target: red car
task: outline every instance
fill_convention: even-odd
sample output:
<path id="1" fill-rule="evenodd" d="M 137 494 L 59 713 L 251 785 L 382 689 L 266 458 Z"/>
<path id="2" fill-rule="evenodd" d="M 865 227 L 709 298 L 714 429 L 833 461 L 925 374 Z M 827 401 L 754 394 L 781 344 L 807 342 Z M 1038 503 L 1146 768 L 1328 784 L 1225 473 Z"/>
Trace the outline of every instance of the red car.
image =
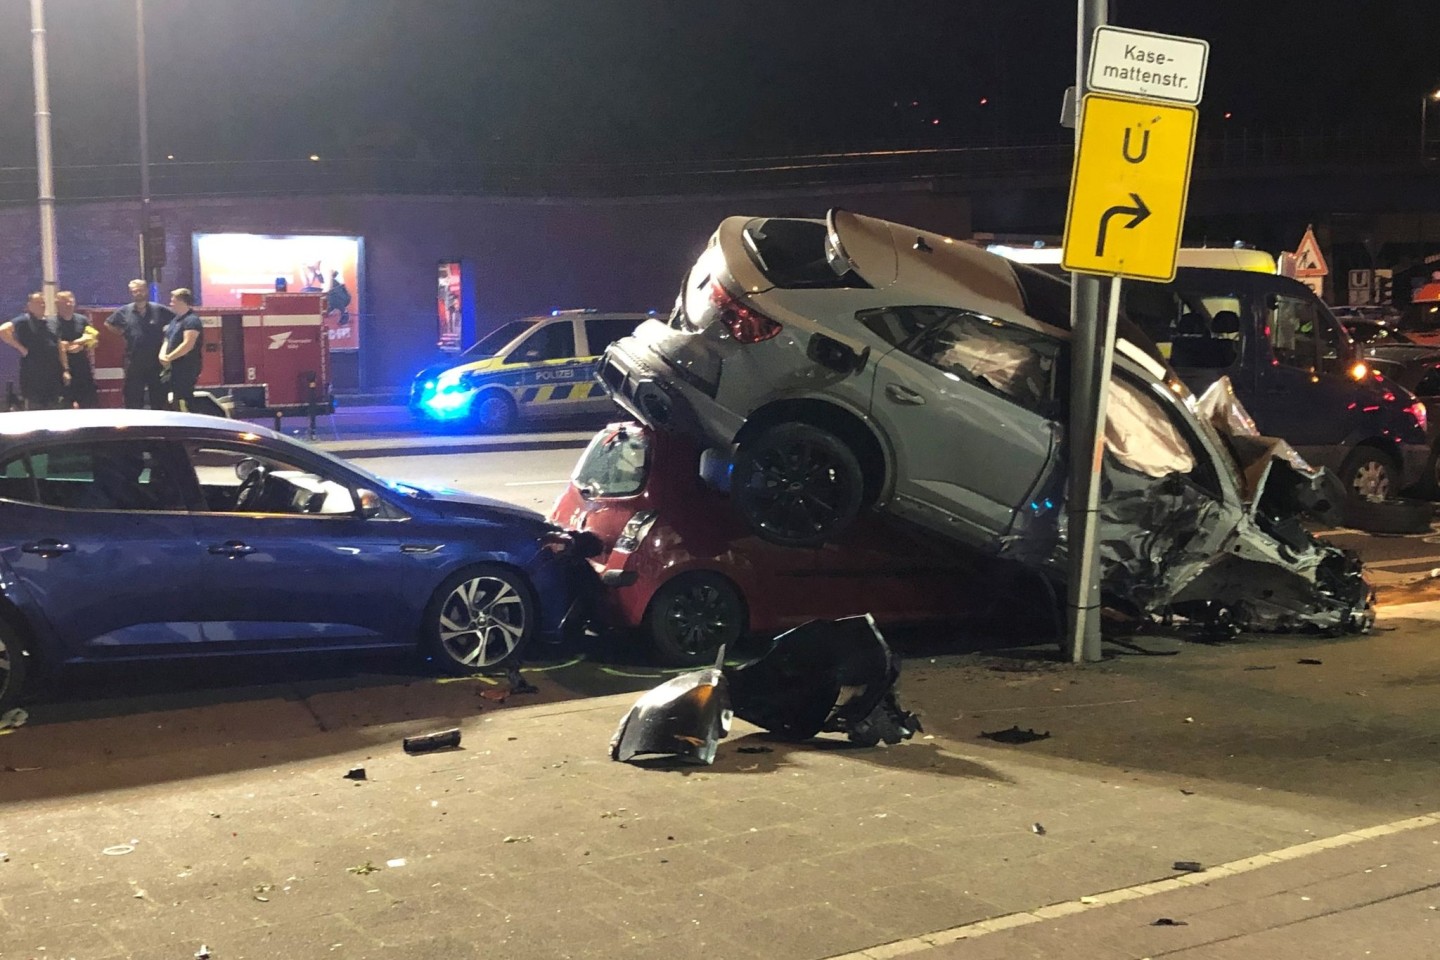
<path id="1" fill-rule="evenodd" d="M 709 661 L 721 643 L 731 644 L 749 633 L 771 635 L 818 617 L 828 619 L 871 613 L 880 624 L 948 619 L 977 611 L 987 590 L 976 573 L 977 561 L 947 544 L 876 515 L 864 516 L 837 541 L 817 548 L 780 547 L 758 539 L 735 511 L 728 496 L 708 486 L 700 477 L 701 452 L 691 438 L 631 422 L 608 425 L 591 441 L 551 514 L 552 522 L 598 535 L 605 548 L 591 560 L 606 586 L 600 617 L 609 626 L 643 631 L 660 661 L 679 666 Z"/>

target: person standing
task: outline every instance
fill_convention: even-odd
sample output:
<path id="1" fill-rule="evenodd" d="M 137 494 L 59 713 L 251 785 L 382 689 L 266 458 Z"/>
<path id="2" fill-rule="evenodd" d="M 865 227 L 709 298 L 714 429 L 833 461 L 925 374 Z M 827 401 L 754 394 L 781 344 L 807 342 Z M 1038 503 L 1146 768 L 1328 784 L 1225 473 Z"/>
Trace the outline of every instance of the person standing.
<path id="1" fill-rule="evenodd" d="M 55 409 L 59 404 L 63 388 L 59 341 L 56 325 L 53 320 L 44 316 L 44 295 L 38 291 L 29 295 L 25 312 L 0 326 L 0 339 L 20 353 L 20 390 L 25 410 Z"/>
<path id="2" fill-rule="evenodd" d="M 203 322 L 193 310 L 193 294 L 188 288 L 178 288 L 172 291 L 170 305 L 175 314 L 166 328 L 164 341 L 157 354 L 159 363 L 169 370 L 170 389 L 173 397 L 173 409 L 188 412 L 193 404 L 193 392 L 202 367 Z"/>
<path id="3" fill-rule="evenodd" d="M 330 286 L 326 293 L 326 304 L 327 312 L 338 312 L 337 325 L 346 326 L 349 322 L 349 307 L 352 301 L 351 295 L 342 280 L 338 271 L 332 271 Z"/>
<path id="4" fill-rule="evenodd" d="M 124 403 L 128 408 L 145 408 L 147 400 L 151 409 L 164 409 L 168 407 L 166 386 L 162 381 L 162 367 L 158 361 L 158 353 L 164 343 L 166 327 L 174 317 L 173 312 L 160 304 L 148 301 L 148 286 L 142 279 L 131 280 L 128 287 L 132 302 L 113 313 L 106 321 L 106 325 L 122 333 L 126 342 L 124 365 Z"/>
<path id="5" fill-rule="evenodd" d="M 85 316 L 76 313 L 76 299 L 72 291 L 60 291 L 57 295 L 57 329 L 64 387 L 61 397 L 62 408 L 94 408 L 99 406 L 98 391 L 93 371 L 93 352 L 98 340 L 98 331 L 89 324 Z"/>

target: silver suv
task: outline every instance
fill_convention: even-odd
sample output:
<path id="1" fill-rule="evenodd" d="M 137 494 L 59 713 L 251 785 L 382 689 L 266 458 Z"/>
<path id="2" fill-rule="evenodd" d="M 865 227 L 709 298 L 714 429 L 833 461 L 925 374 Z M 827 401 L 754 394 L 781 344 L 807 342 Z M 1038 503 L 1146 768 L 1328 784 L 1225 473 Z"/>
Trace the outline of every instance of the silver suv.
<path id="1" fill-rule="evenodd" d="M 1070 294 L 1064 282 L 950 238 L 836 209 L 824 220 L 732 217 L 724 221 L 686 278 L 669 321 L 650 320 L 608 350 L 599 373 L 620 404 L 654 425 L 697 434 L 728 468 L 730 494 L 757 534 L 780 545 L 808 546 L 829 541 L 868 505 L 911 520 L 965 543 L 1053 571 L 1061 570 Z M 1137 329 L 1125 324 L 1119 341 L 1109 409 L 1105 551 L 1110 592 L 1147 611 L 1189 599 L 1224 600 L 1270 607 L 1273 622 L 1354 623 L 1369 595 L 1354 563 L 1300 531 L 1282 544 L 1268 524 L 1291 518 L 1304 506 L 1323 511 L 1335 494 L 1319 474 L 1281 464 L 1288 500 L 1263 491 L 1276 447 L 1256 441 L 1254 463 L 1236 458 L 1234 444 L 1194 410 L 1195 401 Z M 1208 407 L 1233 413 L 1226 425 L 1245 417 L 1228 392 Z M 1322 598 L 1316 594 L 1323 559 L 1334 575 Z M 1245 563 L 1276 567 L 1246 581 Z"/>

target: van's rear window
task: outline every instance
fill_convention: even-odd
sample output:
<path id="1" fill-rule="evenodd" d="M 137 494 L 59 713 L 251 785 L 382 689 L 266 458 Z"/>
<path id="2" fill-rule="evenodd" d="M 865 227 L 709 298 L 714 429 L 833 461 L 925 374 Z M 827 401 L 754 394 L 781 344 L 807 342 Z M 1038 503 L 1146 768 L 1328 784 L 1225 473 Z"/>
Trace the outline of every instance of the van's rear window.
<path id="1" fill-rule="evenodd" d="M 824 222 L 784 218 L 750 220 L 744 230 L 744 242 L 751 259 L 766 277 L 779 288 L 868 288 L 868 284 L 852 271 L 838 277 L 827 260 L 825 250 L 826 228 Z"/>
<path id="2" fill-rule="evenodd" d="M 649 461 L 649 440 L 644 431 L 638 428 L 621 428 L 613 431 L 607 430 L 596 436 L 583 455 L 571 480 L 575 487 L 587 491 L 587 496 L 600 497 L 622 497 L 636 495 L 644 489 L 647 478 Z"/>

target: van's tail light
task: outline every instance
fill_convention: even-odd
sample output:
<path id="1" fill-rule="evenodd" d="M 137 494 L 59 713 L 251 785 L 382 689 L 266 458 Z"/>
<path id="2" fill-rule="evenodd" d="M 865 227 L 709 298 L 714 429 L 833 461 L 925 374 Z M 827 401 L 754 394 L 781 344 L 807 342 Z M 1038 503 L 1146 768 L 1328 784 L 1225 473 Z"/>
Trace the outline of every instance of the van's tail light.
<path id="1" fill-rule="evenodd" d="M 1427 429 L 1428 417 L 1426 406 L 1423 402 L 1417 401 L 1405 408 L 1405 412 L 1409 413 L 1414 419 L 1420 431 L 1424 432 Z"/>
<path id="2" fill-rule="evenodd" d="M 630 553 L 635 551 L 648 534 L 658 515 L 655 511 L 636 511 L 626 523 L 615 543 L 615 550 L 624 553 Z"/>
<path id="3" fill-rule="evenodd" d="M 719 318 L 730 331 L 736 341 L 745 344 L 759 343 L 777 336 L 782 330 L 781 324 L 744 303 L 718 282 L 713 281 L 710 290 L 710 300 L 718 312 Z"/>

